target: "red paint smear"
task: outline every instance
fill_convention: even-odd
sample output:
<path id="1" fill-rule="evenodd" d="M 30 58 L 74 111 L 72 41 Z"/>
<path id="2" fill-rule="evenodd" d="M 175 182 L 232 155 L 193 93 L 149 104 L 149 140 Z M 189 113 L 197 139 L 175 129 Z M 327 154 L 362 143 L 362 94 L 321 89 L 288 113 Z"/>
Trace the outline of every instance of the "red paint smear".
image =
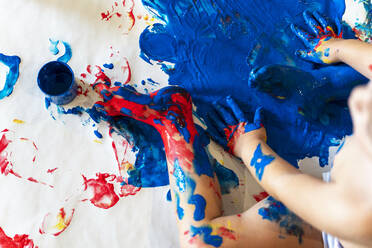
<path id="1" fill-rule="evenodd" d="M 47 173 L 51 174 L 57 170 L 59 168 L 55 168 L 53 169 L 49 169 L 48 168 Z"/>
<path id="2" fill-rule="evenodd" d="M 113 6 L 112 4 L 111 10 L 107 10 L 106 12 L 102 12 L 101 15 L 101 20 L 108 21 L 112 19 L 112 17 L 116 16 L 120 18 L 121 16 L 122 18 L 122 14 L 115 10 L 119 6 L 118 2 L 115 2 Z M 135 5 L 134 0 L 131 0 L 131 5 L 127 11 L 126 10 L 129 20 L 130 18 L 130 25 L 128 29 L 128 32 L 132 30 L 136 22 L 135 17 L 133 13 L 134 7 Z M 126 0 L 123 0 L 122 3 L 123 7 L 126 7 Z"/>
<path id="3" fill-rule="evenodd" d="M 52 235 L 57 236 L 58 236 L 67 229 L 67 228 L 71 223 L 73 215 L 74 215 L 75 209 L 72 209 L 72 211 L 71 215 L 67 221 L 68 222 L 63 223 L 65 224 L 65 227 L 59 232 Z M 65 219 L 66 215 L 64 208 L 61 208 L 59 213 L 62 219 Z"/>
<path id="4" fill-rule="evenodd" d="M 220 199 L 222 199 L 221 193 L 220 193 L 215 184 L 213 181 L 213 179 L 210 179 L 210 184 L 209 186 L 213 189 L 215 193 L 218 197 Z"/>
<path id="5" fill-rule="evenodd" d="M 372 71 L 372 64 L 369 65 L 369 70 Z"/>
<path id="6" fill-rule="evenodd" d="M 11 141 L 6 139 L 6 138 L 5 134 L 3 134 L 1 139 L 0 140 L 0 172 L 6 176 L 7 174 L 11 172 L 11 169 L 8 168 L 8 166 L 10 163 L 7 159 L 7 157 L 2 154 L 4 150 L 8 147 L 9 143 L 11 143 Z M 2 132 L 6 132 L 5 130 Z"/>
<path id="7" fill-rule="evenodd" d="M 125 81 L 124 85 L 128 84 L 131 80 L 132 75 L 130 66 L 128 61 L 126 58 L 126 62 L 127 66 L 123 68 L 125 70 L 123 71 L 128 70 L 128 76 L 126 82 Z"/>
<path id="8" fill-rule="evenodd" d="M 220 227 L 218 230 L 218 234 L 223 237 L 225 237 L 232 240 L 237 240 L 237 238 L 234 231 L 231 230 L 225 227 Z"/>
<path id="9" fill-rule="evenodd" d="M 108 209 L 112 207 L 119 201 L 119 196 L 115 193 L 114 189 L 114 185 L 111 183 L 107 182 L 107 180 L 113 180 L 117 177 L 112 175 L 111 175 L 104 173 L 106 174 L 96 173 L 97 179 L 87 179 L 83 175 L 85 188 L 84 190 L 90 189 L 92 190 L 94 195 L 93 196 L 90 200 L 92 204 L 99 208 Z"/>
<path id="10" fill-rule="evenodd" d="M 128 185 L 123 185 L 121 188 L 120 197 L 126 197 L 131 195 L 133 196 L 137 194 L 141 189 L 141 187 L 137 187 L 132 185 L 126 184 Z"/>
<path id="11" fill-rule="evenodd" d="M 238 216 L 240 219 L 241 215 L 242 214 L 237 214 L 237 218 Z"/>
<path id="12" fill-rule="evenodd" d="M 187 171 L 191 170 L 194 158 L 194 154 L 192 149 L 195 138 L 198 134 L 194 125 L 193 124 L 192 109 L 191 96 L 185 91 L 178 92 L 171 95 L 169 101 L 169 107 L 164 111 L 160 113 L 146 106 L 135 102 L 129 101 L 120 96 L 115 95 L 115 91 L 119 90 L 120 86 L 113 87 L 111 88 L 106 85 L 101 83 L 94 86 L 99 93 L 103 90 L 113 95 L 111 99 L 104 102 L 100 101 L 95 104 L 103 106 L 108 116 L 119 116 L 124 115 L 121 111 L 122 107 L 130 110 L 133 118 L 153 126 L 158 130 L 165 144 L 165 151 L 168 161 L 174 162 L 177 158 L 179 160 L 179 164 Z M 189 144 L 185 139 L 179 138 L 179 132 L 176 126 L 172 122 L 178 122 L 180 126 L 185 126 L 190 136 Z M 172 115 L 171 113 L 177 113 L 176 120 L 171 120 L 166 117 Z M 153 92 L 150 96 L 152 98 L 156 97 L 157 92 Z M 155 120 L 158 120 L 161 119 L 162 124 L 157 124 Z M 133 91 L 133 95 L 141 95 L 138 93 Z"/>
<path id="13" fill-rule="evenodd" d="M 263 200 L 269 196 L 268 193 L 264 192 L 261 192 L 257 195 L 253 195 L 253 196 L 257 203 L 258 202 L 259 202 Z"/>
<path id="14" fill-rule="evenodd" d="M 95 67 L 99 70 L 98 71 L 96 74 L 93 75 L 97 78 L 96 79 L 94 83 L 97 83 L 99 81 L 109 83 L 111 84 L 111 79 L 108 77 L 107 76 L 103 71 L 101 67 L 96 65 Z M 91 65 L 88 65 L 87 68 L 87 72 L 91 74 L 92 74 L 92 70 Z"/>
<path id="15" fill-rule="evenodd" d="M 29 236 L 27 235 L 16 235 L 12 238 L 7 236 L 1 227 L 0 228 L 0 247 L 3 248 L 37 248 L 39 247 L 35 246 L 33 240 L 29 239 Z"/>

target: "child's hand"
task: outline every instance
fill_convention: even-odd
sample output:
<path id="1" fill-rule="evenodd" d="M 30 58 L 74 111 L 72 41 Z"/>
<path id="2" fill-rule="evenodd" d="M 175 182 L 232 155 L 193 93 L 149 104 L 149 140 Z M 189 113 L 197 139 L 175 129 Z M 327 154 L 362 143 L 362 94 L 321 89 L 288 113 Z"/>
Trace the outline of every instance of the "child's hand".
<path id="1" fill-rule="evenodd" d="M 212 111 L 207 117 L 208 127 L 209 132 L 215 140 L 227 150 L 237 156 L 240 157 L 242 145 L 246 142 L 242 142 L 245 140 L 252 141 L 266 141 L 266 131 L 263 127 L 262 122 L 262 108 L 257 108 L 255 113 L 253 122 L 249 122 L 245 115 L 235 101 L 229 96 L 224 99 L 222 104 L 216 103 L 215 108 L 216 111 Z"/>
<path id="2" fill-rule="evenodd" d="M 338 19 L 336 20 L 337 34 L 335 31 L 325 19 L 316 11 L 311 14 L 309 11 L 305 11 L 303 14 L 305 21 L 308 25 L 312 33 L 312 35 L 302 30 L 296 26 L 292 24 L 291 27 L 292 31 L 296 34 L 296 36 L 302 40 L 306 47 L 311 49 L 307 51 L 301 50 L 296 51 L 296 54 L 306 60 L 317 63 L 331 64 L 332 63 L 340 62 L 337 56 L 337 49 L 335 46 L 338 40 L 336 39 L 342 39 L 342 34 L 341 25 Z"/>

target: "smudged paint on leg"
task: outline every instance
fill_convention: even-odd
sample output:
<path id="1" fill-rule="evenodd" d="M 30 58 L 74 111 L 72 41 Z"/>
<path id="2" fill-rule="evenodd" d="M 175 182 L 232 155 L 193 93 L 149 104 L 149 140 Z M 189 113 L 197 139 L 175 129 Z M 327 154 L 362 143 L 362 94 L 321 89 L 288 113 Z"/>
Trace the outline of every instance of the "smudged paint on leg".
<path id="1" fill-rule="evenodd" d="M 282 203 L 274 199 L 273 197 L 269 196 L 267 200 L 268 207 L 263 207 L 258 210 L 259 215 L 261 215 L 263 219 L 278 223 L 281 228 L 289 235 L 293 235 L 297 237 L 300 244 L 302 243 L 302 238 L 304 234 L 303 226 L 303 221 L 293 213 L 288 210 Z"/>
<path id="2" fill-rule="evenodd" d="M 195 221 L 200 221 L 204 219 L 205 217 L 205 213 L 206 205 L 207 203 L 205 199 L 202 195 L 196 194 L 195 193 L 196 184 L 194 180 L 190 177 L 188 177 L 187 180 L 187 186 L 190 187 L 190 195 L 188 201 L 188 203 L 195 206 L 193 217 Z"/>
<path id="3" fill-rule="evenodd" d="M 21 61 L 21 59 L 17 56 L 8 56 L 1 53 L 0 54 L 0 63 L 4 64 L 9 70 L 6 74 L 6 77 L 3 89 L 0 90 L 0 100 L 8 96 L 12 93 L 19 76 L 19 65 Z"/>
<path id="4" fill-rule="evenodd" d="M 178 193 L 176 191 L 175 193 L 176 200 L 177 210 L 177 215 L 179 220 L 182 220 L 184 216 L 184 210 L 180 205 L 180 198 Z"/>
<path id="5" fill-rule="evenodd" d="M 203 226 L 199 227 L 191 226 L 190 230 L 191 234 L 192 237 L 199 236 L 203 239 L 204 243 L 210 245 L 214 247 L 219 247 L 221 246 L 223 242 L 223 238 L 221 236 L 217 235 L 212 235 L 212 228 L 209 226 Z"/>

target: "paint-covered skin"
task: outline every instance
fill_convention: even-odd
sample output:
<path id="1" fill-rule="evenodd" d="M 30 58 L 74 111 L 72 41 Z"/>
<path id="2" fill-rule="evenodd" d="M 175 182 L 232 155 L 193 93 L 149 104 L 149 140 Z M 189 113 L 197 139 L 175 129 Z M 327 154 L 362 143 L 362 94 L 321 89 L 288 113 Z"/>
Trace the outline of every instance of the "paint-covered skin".
<path id="1" fill-rule="evenodd" d="M 263 207 L 259 209 L 259 215 L 261 215 L 264 220 L 266 220 L 278 223 L 282 230 L 287 234 L 294 235 L 297 237 L 300 244 L 302 243 L 302 238 L 304 234 L 303 226 L 304 222 L 298 217 L 293 213 L 288 210 L 282 203 L 274 199 L 273 197 L 269 196 L 266 200 L 267 206 Z"/>
<path id="2" fill-rule="evenodd" d="M 182 86 L 192 95 L 196 111 L 196 115 L 204 120 L 213 108 L 213 103 L 229 95 L 235 99 L 246 113 L 254 113 L 258 105 L 265 109 L 265 127 L 270 138 L 269 145 L 282 157 L 296 167 L 298 160 L 308 157 L 319 156 L 321 167 L 328 164 L 329 147 L 335 145 L 330 141 L 341 138 L 352 132 L 351 118 L 345 102 L 353 86 L 366 83 L 367 79 L 348 66 L 344 65 L 315 65 L 295 55 L 296 49 L 303 47 L 302 41 L 295 37 L 290 27 L 290 23 L 303 24 L 303 10 L 316 11 L 327 16 L 326 20 L 334 26 L 335 20 L 341 19 L 345 9 L 345 0 L 330 1 L 326 0 L 315 0 L 262 1 L 258 2 L 242 0 L 230 1 L 208 1 L 176 0 L 163 1 L 155 0 L 143 0 L 144 5 L 162 20 L 164 24 L 156 24 L 144 30 L 140 38 L 141 57 L 147 62 L 164 64 L 162 68 L 169 76 L 169 84 Z M 287 86 L 292 88 L 287 92 L 293 92 L 284 99 L 282 93 L 287 91 L 273 86 L 265 91 L 250 87 L 248 83 L 250 72 L 268 65 L 282 65 L 294 68 L 298 71 L 293 75 L 289 69 L 272 76 L 278 82 L 292 81 Z M 343 37 L 352 39 L 355 35 L 350 27 L 342 23 Z M 300 92 L 301 96 L 305 96 L 307 102 L 318 103 L 313 108 L 294 92 Z M 297 82 L 301 77 L 301 85 L 309 86 L 302 91 Z M 325 93 L 330 96 L 323 101 L 317 99 Z M 287 146 L 281 145 L 284 139 L 289 141 Z M 319 89 L 316 94 L 311 92 L 315 89 Z"/>
<path id="3" fill-rule="evenodd" d="M 339 19 L 336 19 L 336 30 L 331 26 L 329 22 L 316 11 L 312 13 L 306 10 L 303 14 L 305 21 L 309 27 L 312 33 L 308 33 L 303 30 L 292 24 L 291 28 L 298 38 L 302 40 L 305 46 L 310 50 L 307 51 L 299 50 L 295 53 L 302 58 L 309 61 L 317 63 L 321 63 L 330 64 L 336 62 L 338 62 L 335 57 L 330 55 L 336 53 L 327 46 L 328 41 L 329 43 L 331 39 L 338 39 L 343 38 L 342 29 L 341 24 Z"/>
<path id="4" fill-rule="evenodd" d="M 0 226 L 0 247 L 5 248 L 38 248 L 38 246 L 35 246 L 33 240 L 29 239 L 29 236 L 24 234 L 23 235 L 19 235 L 17 234 L 12 238 L 6 235 L 6 234 L 2 228 Z"/>
<path id="5" fill-rule="evenodd" d="M 260 182 L 262 179 L 262 177 L 264 173 L 265 167 L 269 165 L 275 158 L 274 156 L 263 154 L 262 150 L 261 149 L 261 144 L 258 144 L 258 145 L 253 155 L 253 158 L 251 159 L 250 166 L 254 167 L 255 169 L 256 176 Z"/>
<path id="6" fill-rule="evenodd" d="M 21 59 L 17 56 L 8 56 L 1 53 L 0 54 L 0 63 L 4 64 L 9 70 L 6 73 L 6 77 L 3 89 L 0 90 L 0 100 L 8 96 L 12 93 L 19 76 L 19 65 L 21 61 Z"/>
<path id="7" fill-rule="evenodd" d="M 208 130 L 212 137 L 221 145 L 230 152 L 233 153 L 234 151 L 235 145 L 239 137 L 244 134 L 258 129 L 263 127 L 262 120 L 262 108 L 257 108 L 254 115 L 253 122 L 249 122 L 248 119 L 236 102 L 229 96 L 222 101 L 215 103 L 215 111 L 209 113 L 206 119 L 208 126 Z"/>

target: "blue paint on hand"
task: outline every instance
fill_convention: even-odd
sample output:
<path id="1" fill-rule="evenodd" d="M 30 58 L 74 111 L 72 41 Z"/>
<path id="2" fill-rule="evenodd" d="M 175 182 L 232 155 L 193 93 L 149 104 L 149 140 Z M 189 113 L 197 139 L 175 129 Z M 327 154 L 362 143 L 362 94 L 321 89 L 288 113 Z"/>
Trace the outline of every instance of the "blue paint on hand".
<path id="1" fill-rule="evenodd" d="M 270 164 L 275 158 L 274 156 L 268 155 L 263 154 L 262 150 L 261 149 L 261 144 L 259 144 L 256 149 L 254 153 L 254 155 L 250 163 L 250 166 L 253 166 L 255 169 L 256 173 L 256 177 L 261 181 L 266 166 Z"/>
<path id="2" fill-rule="evenodd" d="M 269 221 L 278 223 L 281 228 L 283 228 L 288 235 L 293 235 L 297 237 L 300 244 L 302 243 L 302 238 L 304 234 L 303 226 L 303 221 L 293 213 L 288 210 L 282 203 L 274 199 L 273 197 L 269 196 L 266 201 L 269 207 L 263 207 L 258 210 L 259 215 L 261 215 L 264 220 L 269 220 Z"/>
<path id="3" fill-rule="evenodd" d="M 8 72 L 7 70 L 5 82 L 3 89 L 0 90 L 0 100 L 8 96 L 12 93 L 19 76 L 19 65 L 21 61 L 21 59 L 17 56 L 8 56 L 1 53 L 0 54 L 0 63 L 4 64 L 9 70 Z"/>
<path id="4" fill-rule="evenodd" d="M 191 226 L 190 232 L 191 230 L 191 236 L 194 237 L 197 235 L 198 235 L 201 237 L 205 244 L 210 245 L 214 247 L 219 247 L 221 246 L 223 242 L 223 238 L 221 236 L 217 235 L 211 235 L 213 230 L 212 229 L 210 226 L 203 226 L 199 227 Z"/>

